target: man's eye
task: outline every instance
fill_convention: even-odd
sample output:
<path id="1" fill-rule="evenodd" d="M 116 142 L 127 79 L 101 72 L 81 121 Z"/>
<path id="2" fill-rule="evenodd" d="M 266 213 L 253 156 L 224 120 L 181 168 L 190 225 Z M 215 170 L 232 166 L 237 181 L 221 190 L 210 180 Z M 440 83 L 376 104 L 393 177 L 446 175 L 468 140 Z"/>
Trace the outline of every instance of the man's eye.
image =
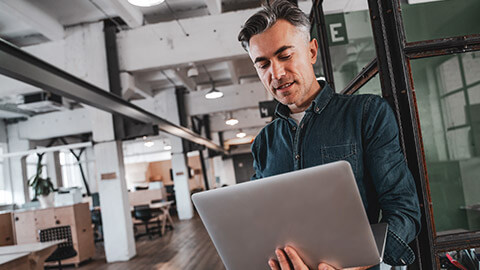
<path id="1" fill-rule="evenodd" d="M 262 63 L 264 64 L 259 64 L 258 67 L 260 69 L 264 69 L 268 68 L 269 64 L 270 63 Z"/>
<path id="2" fill-rule="evenodd" d="M 288 55 L 283 55 L 278 57 L 283 60 L 287 60 L 291 58 L 291 56 L 289 53 Z"/>

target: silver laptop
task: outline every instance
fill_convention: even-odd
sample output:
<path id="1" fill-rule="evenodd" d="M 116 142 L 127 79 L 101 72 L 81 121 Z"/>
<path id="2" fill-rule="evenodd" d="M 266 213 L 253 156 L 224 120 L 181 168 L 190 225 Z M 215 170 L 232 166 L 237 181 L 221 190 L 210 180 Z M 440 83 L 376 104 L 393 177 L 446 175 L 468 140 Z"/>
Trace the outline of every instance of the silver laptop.
<path id="1" fill-rule="evenodd" d="M 326 262 L 337 268 L 374 265 L 379 264 L 382 260 L 387 228 L 387 224 L 370 225 L 349 163 L 344 160 L 324 165 L 287 173 L 254 181 L 194 194 L 192 198 L 200 216 L 223 262 L 227 269 L 269 269 L 268 260 L 275 257 L 274 250 L 290 244 L 297 250 L 307 265 L 315 270 L 320 262 Z"/>

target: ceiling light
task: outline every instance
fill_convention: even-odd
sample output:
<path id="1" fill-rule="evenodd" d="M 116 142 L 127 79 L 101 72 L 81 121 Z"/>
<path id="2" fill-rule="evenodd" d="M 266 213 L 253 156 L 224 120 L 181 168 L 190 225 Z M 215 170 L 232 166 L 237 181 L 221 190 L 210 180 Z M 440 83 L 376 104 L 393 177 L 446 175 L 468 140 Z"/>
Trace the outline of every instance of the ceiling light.
<path id="1" fill-rule="evenodd" d="M 143 144 L 147 147 L 152 147 L 154 144 L 154 142 L 150 141 L 148 141 Z"/>
<path id="2" fill-rule="evenodd" d="M 208 99 L 215 99 L 223 97 L 223 92 L 222 92 L 218 90 L 213 87 L 210 91 L 205 94 L 205 98 Z"/>
<path id="3" fill-rule="evenodd" d="M 187 76 L 191 78 L 193 77 L 197 77 L 199 74 L 199 73 L 198 69 L 194 66 L 193 66 L 189 68 L 187 72 Z"/>
<path id="4" fill-rule="evenodd" d="M 169 145 L 165 145 L 167 146 L 164 146 L 164 150 L 170 150 L 173 148 Z"/>
<path id="5" fill-rule="evenodd" d="M 227 119 L 225 123 L 228 125 L 233 126 L 239 123 L 240 122 L 236 119 L 234 118 L 230 118 L 228 119 Z"/>
<path id="6" fill-rule="evenodd" d="M 136 6 L 143 7 L 149 7 L 157 5 L 165 1 L 163 0 L 128 0 L 129 3 Z"/>
<path id="7" fill-rule="evenodd" d="M 246 133 L 242 131 L 241 131 L 237 133 L 236 136 L 238 138 L 244 138 L 246 135 Z"/>
<path id="8" fill-rule="evenodd" d="M 229 112 L 227 118 L 226 122 L 224 122 L 228 125 L 233 126 L 239 123 L 239 121 L 235 118 L 233 117 L 232 112 Z"/>

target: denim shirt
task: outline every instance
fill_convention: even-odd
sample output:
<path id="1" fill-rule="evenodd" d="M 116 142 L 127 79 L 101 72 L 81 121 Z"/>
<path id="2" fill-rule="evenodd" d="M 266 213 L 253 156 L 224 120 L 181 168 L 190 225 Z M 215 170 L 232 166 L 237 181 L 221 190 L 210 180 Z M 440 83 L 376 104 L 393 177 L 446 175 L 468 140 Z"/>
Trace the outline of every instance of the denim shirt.
<path id="1" fill-rule="evenodd" d="M 413 263 L 415 255 L 407 243 L 413 241 L 420 229 L 420 210 L 415 185 L 399 143 L 399 137 L 396 119 L 388 103 L 379 96 L 371 95 L 338 95 L 323 81 L 319 81 L 322 89 L 307 110 L 299 126 L 290 116 L 290 111 L 287 106 L 279 104 L 275 112 L 278 117 L 262 129 L 252 145 L 255 174 L 252 179 L 257 179 L 341 160 L 345 160 L 349 162 L 353 170 L 361 197 L 369 219 L 370 223 L 387 222 L 389 226 L 383 262 L 393 265 L 404 265 Z"/>

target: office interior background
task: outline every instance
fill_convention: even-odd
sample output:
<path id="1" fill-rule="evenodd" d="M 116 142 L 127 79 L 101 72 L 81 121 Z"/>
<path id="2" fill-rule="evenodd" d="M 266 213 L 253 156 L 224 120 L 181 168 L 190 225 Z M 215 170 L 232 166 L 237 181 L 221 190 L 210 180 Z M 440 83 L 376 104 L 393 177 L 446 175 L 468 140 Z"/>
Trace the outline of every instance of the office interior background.
<path id="1" fill-rule="evenodd" d="M 92 238 L 94 253 L 75 264 L 82 269 L 182 269 L 224 269 L 189 199 L 192 193 L 247 181 L 253 173 L 250 145 L 257 133 L 272 120 L 275 103 L 258 78 L 250 59 L 236 39 L 244 21 L 260 7 L 260 0 L 167 0 L 150 7 L 135 6 L 126 0 L 80 0 L 76 1 L 32 0 L 0 0 L 0 160 L 0 212 L 11 220 L 11 236 L 2 236 L 0 244 L 5 245 L 38 240 L 32 237 L 18 241 L 19 234 L 15 232 L 14 214 L 41 207 L 29 182 L 42 169 L 40 176 L 49 177 L 56 190 L 54 208 L 86 201 L 90 210 L 101 208 L 102 232 L 92 222 Z M 320 40 L 319 57 L 315 66 L 317 76 L 333 85 L 337 93 L 381 95 L 391 103 L 401 127 L 401 142 L 416 183 L 423 214 L 421 235 L 411 244 L 418 258 L 411 269 L 444 269 L 444 256 L 480 247 L 480 105 L 480 2 L 476 0 L 335 0 L 313 1 L 294 1 L 312 20 L 312 36 Z M 144 227 L 131 223 L 132 193 L 156 190 L 153 200 L 175 201 L 168 210 L 174 221 L 162 235 L 136 237 Z M 2 243 L 3 237 L 10 237 L 9 242 Z M 222 97 L 206 98 L 216 94 Z"/>

